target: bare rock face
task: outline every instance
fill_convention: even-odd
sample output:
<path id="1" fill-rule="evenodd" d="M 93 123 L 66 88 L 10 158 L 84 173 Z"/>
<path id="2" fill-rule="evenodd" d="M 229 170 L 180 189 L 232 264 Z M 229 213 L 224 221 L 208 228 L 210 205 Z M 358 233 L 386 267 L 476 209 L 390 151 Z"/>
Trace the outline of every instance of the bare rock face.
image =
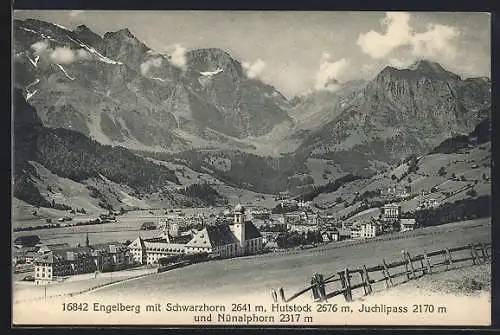
<path id="1" fill-rule="evenodd" d="M 339 105 L 335 110 L 337 115 L 329 122 L 308 136 L 299 151 L 315 156 L 337 159 L 348 153 L 363 157 L 358 157 L 360 166 L 366 167 L 366 160 L 375 160 L 388 161 L 405 157 L 413 153 L 424 153 L 445 139 L 460 134 L 466 134 L 473 130 L 476 125 L 490 115 L 491 101 L 490 81 L 486 78 L 473 78 L 463 80 L 458 76 L 444 69 L 436 62 L 420 61 L 405 69 L 385 68 L 347 103 L 343 110 Z"/>
<path id="2" fill-rule="evenodd" d="M 136 149 L 151 150 L 182 150 L 211 141 L 215 137 L 243 138 L 267 133 L 277 124 L 289 119 L 287 111 L 290 107 L 286 98 L 274 88 L 256 79 L 247 78 L 240 63 L 223 50 L 217 49 L 192 50 L 185 54 L 186 62 L 184 67 L 172 61 L 171 56 L 155 52 L 138 39 L 127 29 L 105 33 L 103 38 L 82 24 L 73 31 L 50 23 L 36 20 L 16 20 L 14 24 L 15 86 L 24 89 L 25 96 L 36 109 L 45 125 L 77 130 L 105 144 L 117 144 Z"/>

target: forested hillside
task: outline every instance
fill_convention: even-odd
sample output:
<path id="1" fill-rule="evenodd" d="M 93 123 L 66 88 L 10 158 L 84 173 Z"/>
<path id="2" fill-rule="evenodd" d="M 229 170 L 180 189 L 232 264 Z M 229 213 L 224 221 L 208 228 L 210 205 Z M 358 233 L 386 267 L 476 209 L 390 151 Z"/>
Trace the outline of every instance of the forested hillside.
<path id="1" fill-rule="evenodd" d="M 30 180 L 36 173 L 28 162 L 35 161 L 41 164 L 54 173 L 62 177 L 66 177 L 78 182 L 101 174 L 113 182 L 127 185 L 140 192 L 159 191 L 170 185 L 179 183 L 174 171 L 147 160 L 123 148 L 102 145 L 78 132 L 64 129 L 50 129 L 42 126 L 35 109 L 26 102 L 20 91 L 16 89 L 14 99 L 14 116 L 15 120 L 14 133 L 15 164 L 14 171 L 14 196 L 29 203 L 41 206 L 50 206 L 39 195 Z"/>

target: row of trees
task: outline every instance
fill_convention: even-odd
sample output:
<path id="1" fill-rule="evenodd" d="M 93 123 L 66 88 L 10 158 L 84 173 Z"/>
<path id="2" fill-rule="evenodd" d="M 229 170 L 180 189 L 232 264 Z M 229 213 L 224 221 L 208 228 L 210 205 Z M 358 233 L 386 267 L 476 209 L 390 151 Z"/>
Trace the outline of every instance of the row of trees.
<path id="1" fill-rule="evenodd" d="M 309 245 L 315 243 L 321 243 L 323 240 L 320 231 L 309 231 L 300 233 L 296 231 L 288 232 L 279 234 L 276 239 L 276 242 L 279 248 L 291 248 L 296 247 L 302 245 Z"/>
<path id="2" fill-rule="evenodd" d="M 423 226 L 433 226 L 453 222 L 473 219 L 487 217 L 491 216 L 491 198 L 488 194 L 477 198 L 459 200 L 452 203 L 446 203 L 436 208 L 427 208 L 419 210 L 415 212 L 415 219 Z"/>

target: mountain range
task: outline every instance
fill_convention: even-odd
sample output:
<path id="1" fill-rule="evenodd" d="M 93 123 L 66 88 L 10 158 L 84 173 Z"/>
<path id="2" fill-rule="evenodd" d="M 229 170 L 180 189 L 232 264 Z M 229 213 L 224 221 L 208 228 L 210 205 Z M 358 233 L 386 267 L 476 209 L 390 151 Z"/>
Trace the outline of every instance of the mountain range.
<path id="1" fill-rule="evenodd" d="M 149 158 L 180 164 L 200 173 L 208 174 L 233 187 L 268 193 L 283 191 L 300 193 L 347 174 L 369 176 L 411 155 L 423 155 L 448 138 L 468 134 L 491 114 L 491 83 L 489 78 L 463 78 L 446 70 L 439 63 L 423 60 L 403 69 L 387 66 L 373 79 L 335 83 L 335 90 L 320 90 L 289 100 L 277 89 L 248 74 L 242 63 L 223 50 L 215 48 L 189 50 L 180 55 L 158 53 L 139 40 L 127 29 L 106 33 L 101 36 L 82 24 L 73 30 L 54 24 L 32 19 L 14 21 L 13 57 L 14 85 L 37 114 L 40 129 L 52 134 L 51 130 L 95 147 L 102 145 L 111 153 L 132 160 Z M 158 191 L 163 186 L 157 185 L 154 190 L 118 177 L 103 165 L 96 165 L 91 177 L 99 173 L 116 183 L 144 192 Z M 57 175 L 80 181 L 90 176 L 69 175 L 59 159 L 41 161 L 41 154 L 35 158 L 31 156 L 23 161 L 35 160 Z M 173 177 L 168 182 L 175 185 L 175 175 L 151 163 L 150 175 L 164 174 Z"/>

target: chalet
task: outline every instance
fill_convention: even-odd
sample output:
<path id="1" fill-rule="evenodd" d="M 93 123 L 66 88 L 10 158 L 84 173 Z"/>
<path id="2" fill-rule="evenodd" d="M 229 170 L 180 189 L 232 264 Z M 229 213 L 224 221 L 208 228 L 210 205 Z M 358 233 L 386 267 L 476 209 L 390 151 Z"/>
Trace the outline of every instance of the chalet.
<path id="1" fill-rule="evenodd" d="M 400 231 L 402 232 L 407 231 L 411 231 L 418 227 L 415 219 L 401 219 L 400 222 Z"/>
<path id="2" fill-rule="evenodd" d="M 366 238 L 370 238 L 375 237 L 382 234 L 383 232 L 383 228 L 381 223 L 374 219 L 362 223 L 361 226 L 361 237 Z"/>
<path id="3" fill-rule="evenodd" d="M 321 233 L 322 238 L 323 242 L 327 242 L 325 243 L 331 242 L 335 242 L 339 241 L 339 231 L 336 229 L 329 231 L 325 231 Z"/>

